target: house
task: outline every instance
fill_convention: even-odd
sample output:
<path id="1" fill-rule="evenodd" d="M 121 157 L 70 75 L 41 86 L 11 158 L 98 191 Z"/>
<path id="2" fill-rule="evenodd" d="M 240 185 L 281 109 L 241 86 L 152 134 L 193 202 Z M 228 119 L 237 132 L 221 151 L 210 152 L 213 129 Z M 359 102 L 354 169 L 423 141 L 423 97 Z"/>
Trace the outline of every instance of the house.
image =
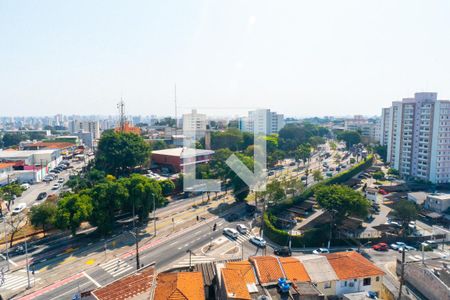
<path id="1" fill-rule="evenodd" d="M 253 265 L 258 278 L 259 282 L 262 286 L 276 285 L 279 278 L 286 278 L 286 274 L 285 274 L 283 269 L 282 269 L 277 257 L 271 256 L 254 256 L 249 258 L 250 261 Z"/>
<path id="2" fill-rule="evenodd" d="M 91 296 L 99 300 L 114 300 L 135 299 L 139 299 L 138 297 L 145 295 L 149 295 L 154 284 L 155 270 L 153 267 L 145 267 L 128 276 L 124 277 L 109 284 L 105 286 L 99 288 L 91 292 Z"/>
<path id="3" fill-rule="evenodd" d="M 153 168 L 157 168 L 166 169 L 171 172 L 176 173 L 181 172 L 187 167 L 204 163 L 208 163 L 215 151 L 210 150 L 196 149 L 190 148 L 180 147 L 178 148 L 174 148 L 152 151 L 151 158 Z"/>
<path id="4" fill-rule="evenodd" d="M 377 189 L 368 187 L 367 189 L 366 187 L 365 196 L 366 198 L 371 201 L 377 203 L 378 201 L 377 199 L 378 191 Z"/>
<path id="5" fill-rule="evenodd" d="M 316 287 L 320 292 L 326 296 L 336 295 L 336 283 L 339 279 L 333 268 L 325 256 L 310 254 L 306 255 L 298 256 L 297 257 L 303 265 L 311 281 Z"/>
<path id="6" fill-rule="evenodd" d="M 450 194 L 438 193 L 433 193 L 428 195 L 424 203 L 424 208 L 435 212 L 442 213 L 446 211 L 450 206 Z"/>
<path id="7" fill-rule="evenodd" d="M 340 252 L 324 255 L 324 256 L 333 269 L 337 277 L 336 288 L 335 294 L 341 296 L 344 294 L 360 292 L 374 292 L 380 294 L 382 287 L 382 279 L 385 274 L 382 270 L 358 253 L 354 251 L 350 251 L 348 252 Z"/>
<path id="8" fill-rule="evenodd" d="M 162 273 L 158 274 L 156 282 L 156 287 L 153 300 L 205 300 L 205 293 L 202 272 L 179 272 L 177 273 Z"/>
<path id="9" fill-rule="evenodd" d="M 1 163 L 0 161 L 0 186 L 3 186 L 11 182 L 11 181 L 13 177 L 13 166 L 16 164 L 12 163 Z"/>

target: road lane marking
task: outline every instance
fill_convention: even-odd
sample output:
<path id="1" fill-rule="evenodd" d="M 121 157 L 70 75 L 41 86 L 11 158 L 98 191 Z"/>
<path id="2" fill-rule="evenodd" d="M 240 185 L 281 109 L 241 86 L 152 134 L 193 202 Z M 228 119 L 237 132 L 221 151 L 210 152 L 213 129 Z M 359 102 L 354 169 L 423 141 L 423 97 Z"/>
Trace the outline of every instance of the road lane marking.
<path id="1" fill-rule="evenodd" d="M 50 285 L 24 297 L 20 298 L 22 300 L 30 300 L 45 294 L 58 288 L 71 282 L 83 277 L 83 273 L 77 273 L 77 274 L 54 283 L 55 284 Z"/>
<path id="2" fill-rule="evenodd" d="M 13 261 L 14 260 L 8 259 L 2 254 L 0 254 L 0 258 L 1 257 L 5 260 L 9 261 L 12 265 L 17 266 L 19 265 Z"/>
<path id="3" fill-rule="evenodd" d="M 82 274 L 93 283 L 98 287 L 101 287 L 101 285 L 90 276 L 84 271 L 83 270 Z"/>

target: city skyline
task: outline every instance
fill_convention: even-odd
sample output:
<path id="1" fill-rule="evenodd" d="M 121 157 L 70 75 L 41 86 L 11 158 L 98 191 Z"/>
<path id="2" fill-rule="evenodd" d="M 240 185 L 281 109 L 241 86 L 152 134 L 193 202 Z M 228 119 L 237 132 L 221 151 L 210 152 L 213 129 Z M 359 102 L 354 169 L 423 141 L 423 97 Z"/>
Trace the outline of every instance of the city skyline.
<path id="1" fill-rule="evenodd" d="M 0 12 L 0 37 L 6 46 L 0 49 L 0 79 L 2 115 L 106 114 L 116 115 L 116 103 L 123 97 L 127 101 L 129 113 L 135 115 L 144 111 L 155 115 L 173 115 L 174 84 L 176 83 L 179 108 L 213 108 L 217 109 L 233 107 L 245 110 L 268 107 L 287 116 L 364 115 L 379 115 L 379 108 L 415 92 L 438 91 L 444 100 L 450 98 L 447 70 L 450 65 L 448 54 L 450 45 L 443 37 L 447 35 L 448 22 L 445 14 L 450 7 L 449 2 L 441 1 L 427 4 L 409 1 L 366 3 L 355 1 L 326 2 L 327 7 L 320 3 L 289 3 L 289 10 L 279 4 L 257 1 L 218 3 L 196 1 L 187 3 L 182 1 L 158 4 L 138 1 L 131 5 L 113 1 L 102 3 L 79 2 L 75 5 L 45 1 L 35 4 L 5 3 Z"/>

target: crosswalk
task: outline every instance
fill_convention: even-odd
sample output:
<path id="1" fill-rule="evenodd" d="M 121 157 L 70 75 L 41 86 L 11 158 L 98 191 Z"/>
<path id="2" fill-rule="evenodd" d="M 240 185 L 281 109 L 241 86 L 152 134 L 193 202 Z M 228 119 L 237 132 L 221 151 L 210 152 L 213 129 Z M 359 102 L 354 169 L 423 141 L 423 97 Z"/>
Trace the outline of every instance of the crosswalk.
<path id="1" fill-rule="evenodd" d="M 192 266 L 198 264 L 211 262 L 217 259 L 213 257 L 211 257 L 200 255 L 192 255 L 191 258 L 191 264 Z M 190 263 L 189 257 L 188 257 L 179 261 L 171 267 L 174 267 L 172 268 L 188 267 Z"/>
<path id="2" fill-rule="evenodd" d="M 422 256 L 420 255 L 408 255 L 408 260 L 413 261 L 418 261 L 422 260 Z"/>
<path id="3" fill-rule="evenodd" d="M 248 233 L 244 235 L 240 234 L 236 239 L 236 242 L 239 244 L 241 244 L 247 241 L 252 237 L 254 236 Z"/>
<path id="4" fill-rule="evenodd" d="M 0 280 L 1 287 L 0 285 L 0 290 L 15 290 L 29 286 L 28 285 L 28 279 L 26 275 L 19 275 L 5 274 L 3 280 L 4 278 L 3 282 L 1 281 Z M 35 282 L 39 280 L 39 278 L 33 278 L 30 274 L 30 283 L 32 286 Z"/>
<path id="5" fill-rule="evenodd" d="M 116 258 L 106 263 L 100 265 L 105 271 L 114 277 L 118 276 L 134 268 L 127 263 L 122 260 Z"/>

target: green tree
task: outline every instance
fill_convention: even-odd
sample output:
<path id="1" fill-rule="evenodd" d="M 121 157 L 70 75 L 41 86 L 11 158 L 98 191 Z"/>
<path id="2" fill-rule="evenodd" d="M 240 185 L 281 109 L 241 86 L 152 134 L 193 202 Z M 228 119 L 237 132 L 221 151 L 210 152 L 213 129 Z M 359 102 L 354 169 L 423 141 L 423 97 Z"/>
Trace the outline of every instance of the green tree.
<path id="1" fill-rule="evenodd" d="M 399 201 L 394 205 L 394 214 L 396 218 L 400 220 L 403 230 L 403 234 L 406 235 L 409 223 L 416 220 L 417 219 L 419 210 L 415 203 L 412 202 L 404 199 L 403 199 Z"/>
<path id="2" fill-rule="evenodd" d="M 5 133 L 3 136 L 2 140 L 3 142 L 3 146 L 7 148 L 8 147 L 15 146 L 19 145 L 20 142 L 27 139 L 28 136 L 25 135 L 21 133 Z"/>
<path id="3" fill-rule="evenodd" d="M 342 221 L 346 217 L 352 215 L 360 217 L 365 217 L 368 213 L 368 209 L 370 205 L 369 201 L 358 192 L 346 186 L 340 185 L 332 185 L 328 186 L 324 186 L 318 187 L 315 191 L 315 196 L 317 201 L 322 208 L 332 213 L 335 217 L 337 222 Z"/>
<path id="4" fill-rule="evenodd" d="M 10 205 L 11 201 L 15 199 L 16 197 L 20 197 L 22 194 L 24 190 L 19 184 L 15 183 L 11 183 L 9 184 L 4 186 L 0 188 L 0 197 L 2 198 L 8 202 L 8 208 Z"/>
<path id="5" fill-rule="evenodd" d="M 279 180 L 275 180 L 270 182 L 266 185 L 266 189 L 263 193 L 263 197 L 264 195 L 267 199 L 267 200 L 275 204 L 276 204 L 282 201 L 286 198 L 286 194 L 282 184 Z"/>
<path id="6" fill-rule="evenodd" d="M 153 204 L 156 208 L 161 207 L 165 204 L 166 200 L 163 196 L 161 186 L 156 180 L 148 178 L 139 174 L 133 174 L 129 177 L 119 179 L 119 182 L 123 183 L 126 188 L 127 188 L 129 196 L 122 204 L 123 209 L 131 212 L 134 204 L 135 212 L 139 217 L 139 221 L 147 221 L 150 212 L 153 211 Z"/>
<path id="7" fill-rule="evenodd" d="M 55 222 L 56 227 L 62 230 L 70 229 L 72 235 L 76 235 L 76 231 L 83 221 L 88 221 L 91 215 L 93 208 L 92 203 L 92 199 L 86 194 L 72 194 L 64 197 L 58 202 L 57 207 Z"/>
<path id="8" fill-rule="evenodd" d="M 115 221 L 115 216 L 117 212 L 121 207 L 121 202 L 129 198 L 128 191 L 122 183 L 111 180 L 97 184 L 90 190 L 88 192 L 92 200 L 92 212 L 89 219 L 91 225 L 97 226 L 99 232 L 103 234 L 107 234 L 113 229 Z"/>
<path id="9" fill-rule="evenodd" d="M 389 168 L 388 173 L 390 175 L 399 176 L 399 171 L 393 168 Z"/>
<path id="10" fill-rule="evenodd" d="M 376 145 L 373 149 L 375 153 L 377 153 L 384 162 L 388 161 L 387 160 L 387 146 Z"/>
<path id="11" fill-rule="evenodd" d="M 305 144 L 309 142 L 311 137 L 318 136 L 324 136 L 329 131 L 320 129 L 321 127 L 308 123 L 296 123 L 292 124 L 288 124 L 280 130 L 279 135 L 279 149 L 290 152 L 295 151 L 301 144 Z"/>
<path id="12" fill-rule="evenodd" d="M 159 183 L 161 187 L 162 193 L 165 196 L 167 196 L 171 194 L 175 189 L 175 185 L 173 181 L 169 179 L 165 179 L 167 180 L 160 181 Z"/>
<path id="13" fill-rule="evenodd" d="M 324 179 L 322 174 L 320 170 L 314 170 L 312 174 L 313 176 L 314 181 L 316 182 L 320 181 Z"/>
<path id="14" fill-rule="evenodd" d="M 359 132 L 355 131 L 344 131 L 342 132 L 337 134 L 337 138 L 340 140 L 344 141 L 346 144 L 347 149 L 348 149 L 354 145 L 360 143 L 361 141 L 361 135 Z"/>
<path id="15" fill-rule="evenodd" d="M 307 143 L 303 144 L 301 144 L 295 151 L 294 156 L 297 162 L 301 161 L 305 164 L 309 159 L 311 155 L 311 146 Z"/>
<path id="16" fill-rule="evenodd" d="M 158 150 L 167 149 L 168 147 L 167 143 L 165 141 L 161 140 L 157 140 L 153 142 L 150 145 L 151 150 Z"/>
<path id="17" fill-rule="evenodd" d="M 243 134 L 237 129 L 229 129 L 224 131 L 211 132 L 211 148 L 214 150 L 227 148 L 233 151 L 241 150 L 247 148 L 241 148 L 243 145 Z"/>
<path id="18" fill-rule="evenodd" d="M 315 149 L 317 149 L 318 146 L 324 144 L 326 139 L 320 136 L 314 136 L 309 138 L 308 143 Z"/>
<path id="19" fill-rule="evenodd" d="M 372 175 L 372 177 L 376 180 L 383 180 L 385 177 L 383 172 L 381 171 L 376 171 L 378 172 L 374 172 Z"/>
<path id="20" fill-rule="evenodd" d="M 109 174 L 111 174 L 117 177 L 128 175 L 137 167 L 144 165 L 149 159 L 150 149 L 149 145 L 144 141 L 142 137 L 132 133 L 122 133 L 109 131 L 104 133 L 99 141 L 96 162 L 96 168 Z"/>
<path id="21" fill-rule="evenodd" d="M 51 225 L 55 223 L 55 221 L 57 210 L 57 205 L 52 202 L 48 201 L 36 206 L 33 206 L 30 210 L 29 215 L 30 223 L 35 227 L 41 227 L 43 231 L 44 236 L 45 236 L 47 228 Z"/>

